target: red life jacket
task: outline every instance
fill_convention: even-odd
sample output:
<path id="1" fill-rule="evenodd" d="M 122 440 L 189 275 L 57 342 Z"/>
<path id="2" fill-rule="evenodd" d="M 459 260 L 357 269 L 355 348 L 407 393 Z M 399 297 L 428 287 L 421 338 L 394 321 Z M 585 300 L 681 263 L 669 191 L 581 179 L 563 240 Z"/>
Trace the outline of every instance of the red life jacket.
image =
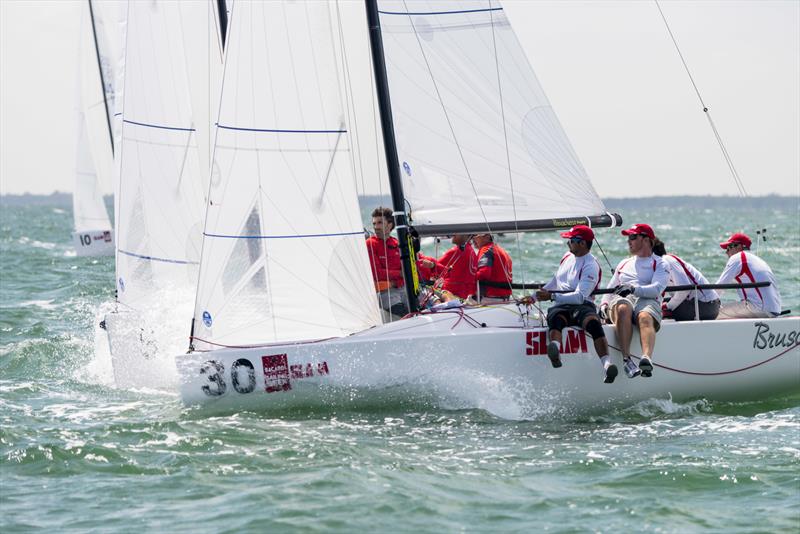
<path id="1" fill-rule="evenodd" d="M 370 236 L 366 241 L 373 279 L 379 289 L 383 289 L 382 283 L 394 283 L 394 287 L 402 287 L 404 284 L 399 247 L 399 243 L 396 238 L 390 236 L 385 241 L 375 236 Z"/>
<path id="2" fill-rule="evenodd" d="M 510 257 L 504 249 L 495 243 L 488 243 L 482 247 L 478 253 L 478 267 L 476 277 L 478 281 L 487 281 L 499 283 L 509 284 L 513 281 L 512 268 L 512 261 Z M 511 296 L 512 292 L 511 287 L 490 287 L 482 286 L 481 291 L 481 297 L 487 297 L 504 298 Z"/>
<path id="3" fill-rule="evenodd" d="M 437 271 L 443 279 L 442 289 L 446 290 L 461 298 L 465 298 L 476 293 L 477 256 L 474 248 L 467 242 L 463 247 L 455 246 L 445 252 L 437 262 Z"/>

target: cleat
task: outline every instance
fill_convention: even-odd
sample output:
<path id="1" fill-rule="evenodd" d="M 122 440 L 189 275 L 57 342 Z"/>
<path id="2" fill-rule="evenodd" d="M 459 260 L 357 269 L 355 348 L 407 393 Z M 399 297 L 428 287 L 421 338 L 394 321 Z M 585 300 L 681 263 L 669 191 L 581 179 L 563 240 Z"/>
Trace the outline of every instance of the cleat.
<path id="1" fill-rule="evenodd" d="M 618 374 L 618 369 L 615 364 L 611 364 L 604 369 L 604 383 L 608 384 L 613 383 L 615 379 Z"/>
<path id="2" fill-rule="evenodd" d="M 643 377 L 652 377 L 653 366 L 650 358 L 643 356 L 640 360 L 639 364 L 639 368 Z"/>
<path id="3" fill-rule="evenodd" d="M 640 369 L 632 359 L 629 358 L 624 360 L 624 370 L 628 378 L 634 378 L 643 373 Z"/>
<path id="4" fill-rule="evenodd" d="M 558 342 L 554 341 L 549 341 L 547 348 L 547 354 L 549 358 L 553 368 L 558 368 L 562 366 L 562 363 L 560 357 L 560 351 Z"/>

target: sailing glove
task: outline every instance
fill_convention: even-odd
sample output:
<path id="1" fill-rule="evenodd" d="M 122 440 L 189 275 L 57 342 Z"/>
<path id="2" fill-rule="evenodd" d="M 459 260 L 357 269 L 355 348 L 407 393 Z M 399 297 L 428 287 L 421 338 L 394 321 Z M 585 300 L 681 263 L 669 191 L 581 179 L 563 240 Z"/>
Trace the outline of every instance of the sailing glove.
<path id="1" fill-rule="evenodd" d="M 623 284 L 618 286 L 617 286 L 614 292 L 617 295 L 621 297 L 626 297 L 629 295 L 634 294 L 635 290 L 635 286 L 628 284 Z"/>

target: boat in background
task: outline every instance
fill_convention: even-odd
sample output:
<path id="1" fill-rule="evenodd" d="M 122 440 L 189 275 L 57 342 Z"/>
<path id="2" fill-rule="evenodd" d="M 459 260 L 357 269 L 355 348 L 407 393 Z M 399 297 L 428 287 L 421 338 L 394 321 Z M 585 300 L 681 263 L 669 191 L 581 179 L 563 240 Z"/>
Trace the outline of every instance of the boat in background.
<path id="1" fill-rule="evenodd" d="M 113 231 L 103 197 L 103 190 L 111 190 L 114 173 L 114 138 L 111 118 L 114 110 L 116 70 L 114 66 L 115 46 L 121 41 L 113 35 L 118 28 L 113 19 L 120 16 L 119 6 L 105 4 L 97 11 L 92 1 L 88 0 L 82 13 L 79 36 L 78 87 L 75 187 L 73 192 L 74 244 L 77 256 L 109 256 L 114 254 L 114 244 Z"/>

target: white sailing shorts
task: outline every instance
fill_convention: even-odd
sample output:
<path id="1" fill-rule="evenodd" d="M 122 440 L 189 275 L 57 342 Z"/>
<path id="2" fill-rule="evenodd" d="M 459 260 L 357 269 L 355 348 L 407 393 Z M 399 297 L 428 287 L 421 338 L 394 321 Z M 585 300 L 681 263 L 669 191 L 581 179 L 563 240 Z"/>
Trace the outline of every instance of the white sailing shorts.
<path id="1" fill-rule="evenodd" d="M 612 321 L 616 323 L 616 319 L 617 309 L 619 305 L 626 303 L 632 307 L 633 311 L 632 319 L 634 324 L 638 324 L 638 314 L 643 311 L 649 314 L 655 321 L 655 328 L 657 332 L 660 328 L 662 320 L 662 314 L 661 305 L 659 301 L 655 299 L 640 297 L 634 295 L 630 295 L 623 297 L 614 295 L 609 303 L 609 315 Z"/>

